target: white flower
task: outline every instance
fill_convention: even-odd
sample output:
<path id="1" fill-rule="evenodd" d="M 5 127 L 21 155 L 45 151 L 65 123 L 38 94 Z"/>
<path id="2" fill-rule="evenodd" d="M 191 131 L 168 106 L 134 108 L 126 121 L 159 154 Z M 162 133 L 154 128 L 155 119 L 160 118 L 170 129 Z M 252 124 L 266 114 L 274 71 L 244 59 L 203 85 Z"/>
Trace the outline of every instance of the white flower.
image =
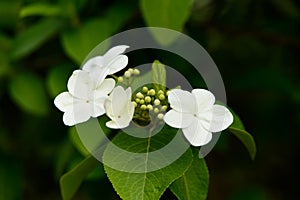
<path id="1" fill-rule="evenodd" d="M 128 126 L 133 117 L 134 109 L 134 105 L 131 101 L 131 89 L 130 87 L 125 90 L 120 86 L 117 86 L 111 93 L 108 98 L 105 102 L 105 108 L 107 116 L 112 120 L 106 123 L 106 126 L 113 129 L 119 129 L 124 128 Z"/>
<path id="2" fill-rule="evenodd" d="M 120 45 L 114 47 L 110 49 L 102 56 L 97 56 L 90 59 L 84 64 L 82 68 L 84 71 L 88 71 L 94 80 L 96 82 L 100 82 L 108 75 L 114 74 L 115 73 L 125 68 L 128 63 L 128 58 L 126 55 L 122 55 L 129 46 L 124 45 Z"/>
<path id="3" fill-rule="evenodd" d="M 164 121 L 169 125 L 176 128 L 181 128 L 187 140 L 194 146 L 201 146 L 207 144 L 212 138 L 212 132 L 218 132 L 223 130 L 227 128 L 233 121 L 233 117 L 229 110 L 225 107 L 220 105 L 214 105 L 215 101 L 215 98 L 213 94 L 207 90 L 201 89 L 194 89 L 191 93 L 183 90 L 177 89 L 173 89 L 170 93 L 168 97 L 169 102 L 172 109 L 165 114 Z"/>
<path id="4" fill-rule="evenodd" d="M 69 79 L 67 84 L 68 92 L 64 92 L 60 94 L 55 98 L 54 103 L 56 107 L 64 113 L 63 117 L 63 121 L 66 125 L 70 126 L 87 121 L 91 117 L 97 117 L 105 113 L 104 104 L 109 92 L 111 92 L 115 85 L 115 81 L 111 78 L 103 80 L 97 84 L 92 79 L 88 72 L 80 70 L 75 70 Z"/>

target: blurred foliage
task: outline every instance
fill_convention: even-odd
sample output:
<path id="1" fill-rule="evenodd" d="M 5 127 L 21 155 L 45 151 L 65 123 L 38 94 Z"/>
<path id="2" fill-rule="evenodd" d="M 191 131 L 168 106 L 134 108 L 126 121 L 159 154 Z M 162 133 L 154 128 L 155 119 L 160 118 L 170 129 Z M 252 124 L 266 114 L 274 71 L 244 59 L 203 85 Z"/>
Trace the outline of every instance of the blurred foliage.
<path id="1" fill-rule="evenodd" d="M 211 179 L 209 188 L 208 199 L 292 199 L 298 196 L 296 174 L 298 174 L 297 154 L 299 150 L 300 98 L 299 82 L 300 70 L 299 54 L 300 46 L 300 3 L 295 0 L 219 0 L 152 1 L 148 0 L 109 1 L 99 0 L 0 0 L 0 156 L 0 200 L 29 199 L 61 199 L 59 188 L 59 177 L 84 159 L 83 150 L 76 150 L 74 134 L 68 134 L 69 128 L 64 126 L 61 119 L 62 115 L 52 104 L 54 96 L 66 89 L 66 81 L 73 69 L 79 68 L 88 52 L 104 39 L 121 31 L 144 26 L 161 26 L 182 31 L 196 40 L 209 52 L 219 68 L 226 86 L 229 106 L 233 108 L 243 120 L 247 129 L 253 134 L 257 144 L 257 159 L 253 162 L 246 156 L 246 152 L 238 141 L 224 132 L 215 149 L 206 157 Z M 185 60 L 161 51 L 145 50 L 128 53 L 131 67 L 157 59 L 181 72 L 188 78 L 193 86 L 200 86 L 200 77 Z M 109 181 L 100 173 L 96 173 L 83 183 L 74 199 L 119 199 Z M 176 199 L 168 190 L 161 199 Z"/>

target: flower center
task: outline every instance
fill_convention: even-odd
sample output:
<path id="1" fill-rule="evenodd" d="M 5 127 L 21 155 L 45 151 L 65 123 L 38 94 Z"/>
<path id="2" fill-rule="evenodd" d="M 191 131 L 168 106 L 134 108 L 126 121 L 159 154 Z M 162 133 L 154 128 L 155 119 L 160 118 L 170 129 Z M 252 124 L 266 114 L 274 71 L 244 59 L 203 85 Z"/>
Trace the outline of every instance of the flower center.
<path id="1" fill-rule="evenodd" d="M 133 102 L 135 107 L 134 118 L 133 116 L 133 121 L 139 125 L 144 126 L 145 126 L 151 123 L 151 120 L 160 121 L 164 118 L 164 114 L 169 107 L 169 104 L 166 97 L 167 97 L 167 92 L 162 90 L 156 90 L 156 89 L 144 86 L 144 87 L 139 88 L 133 95 Z"/>

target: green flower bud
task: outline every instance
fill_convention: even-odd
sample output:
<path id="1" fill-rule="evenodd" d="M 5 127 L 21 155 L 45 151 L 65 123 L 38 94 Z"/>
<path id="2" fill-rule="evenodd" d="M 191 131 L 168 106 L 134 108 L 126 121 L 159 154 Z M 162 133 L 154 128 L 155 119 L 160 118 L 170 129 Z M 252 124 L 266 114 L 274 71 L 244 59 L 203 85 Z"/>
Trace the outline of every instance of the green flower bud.
<path id="1" fill-rule="evenodd" d="M 145 102 L 148 103 L 152 102 L 151 101 L 151 97 L 150 96 L 146 96 L 145 98 Z"/>
<path id="2" fill-rule="evenodd" d="M 137 108 L 137 103 L 136 102 L 132 102 L 135 108 L 136 106 Z"/>
<path id="3" fill-rule="evenodd" d="M 130 78 L 131 76 L 131 72 L 130 71 L 126 71 L 124 74 L 124 75 L 126 78 Z"/>
<path id="4" fill-rule="evenodd" d="M 140 92 L 139 91 L 136 95 L 136 97 L 140 98 L 144 98 L 144 95 Z"/>
<path id="5" fill-rule="evenodd" d="M 160 105 L 160 100 L 159 99 L 155 99 L 154 101 L 154 105 Z"/>
<path id="6" fill-rule="evenodd" d="M 141 99 L 140 102 L 140 104 L 144 104 L 145 103 L 144 99 Z"/>
<path id="7" fill-rule="evenodd" d="M 169 89 L 166 93 L 167 97 L 168 95 L 169 97 L 170 91 Z"/>
<path id="8" fill-rule="evenodd" d="M 149 104 L 147 106 L 148 111 L 149 110 L 153 110 L 153 106 Z"/>
<path id="9" fill-rule="evenodd" d="M 162 112 L 163 111 L 166 111 L 168 107 L 165 105 L 161 107 Z"/>
<path id="10" fill-rule="evenodd" d="M 155 95 L 155 91 L 156 90 L 153 89 L 149 90 L 147 94 L 151 96 L 154 96 Z"/>
<path id="11" fill-rule="evenodd" d="M 165 115 L 161 113 L 160 112 L 157 116 L 158 119 L 162 120 L 164 116 Z"/>
<path id="12" fill-rule="evenodd" d="M 139 75 L 140 74 L 140 70 L 136 69 L 134 69 L 133 72 L 134 75 Z"/>
<path id="13" fill-rule="evenodd" d="M 165 99 L 165 95 L 164 94 L 160 94 L 158 98 L 161 100 L 164 100 Z"/>
<path id="14" fill-rule="evenodd" d="M 135 101 L 136 103 L 140 103 L 140 99 L 138 98 L 136 98 Z"/>
<path id="15" fill-rule="evenodd" d="M 145 105 L 141 105 L 141 107 L 139 107 L 143 110 L 146 110 L 147 108 L 147 106 Z"/>
<path id="16" fill-rule="evenodd" d="M 143 87 L 142 90 L 145 94 L 146 93 L 148 92 L 148 88 L 147 87 Z"/>
<path id="17" fill-rule="evenodd" d="M 132 75 L 134 71 L 132 68 L 131 68 L 130 68 L 126 71 L 129 71 Z"/>
<path id="18" fill-rule="evenodd" d="M 158 93 L 158 95 L 163 94 L 165 93 L 161 90 L 159 90 Z"/>
<path id="19" fill-rule="evenodd" d="M 117 81 L 119 82 L 123 82 L 124 80 L 122 76 L 121 76 L 119 77 L 118 77 Z"/>
<path id="20" fill-rule="evenodd" d="M 154 113 L 158 113 L 159 111 L 159 109 L 158 108 L 154 108 Z"/>

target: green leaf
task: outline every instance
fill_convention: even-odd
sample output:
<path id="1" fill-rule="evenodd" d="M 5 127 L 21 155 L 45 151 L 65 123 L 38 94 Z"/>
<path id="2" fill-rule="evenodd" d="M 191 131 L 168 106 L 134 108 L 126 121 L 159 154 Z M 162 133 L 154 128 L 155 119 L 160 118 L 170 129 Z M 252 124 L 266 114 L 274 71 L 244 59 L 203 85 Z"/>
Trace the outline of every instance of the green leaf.
<path id="1" fill-rule="evenodd" d="M 181 176 L 189 167 L 192 161 L 192 155 L 189 146 L 185 141 L 182 135 L 182 132 L 169 127 L 164 127 L 161 131 L 154 136 L 150 137 L 151 132 L 147 131 L 146 129 L 140 128 L 133 130 L 127 130 L 126 132 L 131 131 L 131 135 L 135 130 L 135 133 L 144 136 L 148 134 L 148 138 L 140 138 L 129 136 L 128 134 L 121 132 L 108 144 L 103 156 L 104 168 L 114 188 L 123 200 L 139 199 L 148 200 L 155 200 L 159 198 L 172 182 Z M 174 154 L 178 156 L 173 162 L 162 164 L 172 157 Z M 165 149 L 166 145 L 170 145 L 174 141 L 176 141 L 174 146 Z M 177 155 L 179 149 L 183 150 L 182 154 Z M 160 169 L 152 168 L 150 167 L 157 167 Z"/>
<path id="2" fill-rule="evenodd" d="M 82 63 L 89 52 L 101 42 L 110 36 L 111 32 L 111 25 L 108 21 L 101 19 L 92 19 L 87 22 L 80 27 L 68 30 L 63 32 L 61 36 L 61 39 L 63 47 L 68 56 L 72 59 L 78 64 Z"/>
<path id="3" fill-rule="evenodd" d="M 89 173 L 93 171 L 99 162 L 99 161 L 94 158 L 93 156 L 90 156 L 86 158 L 74 168 L 70 171 L 62 176 L 60 180 L 60 187 L 63 200 L 68 200 L 72 199 L 72 198 L 80 186 L 83 180 L 87 177 Z"/>
<path id="4" fill-rule="evenodd" d="M 26 6 L 21 9 L 20 13 L 20 17 L 37 16 L 57 16 L 59 15 L 61 11 L 60 6 L 46 3 L 42 3 L 40 2 L 38 3 L 34 3 Z"/>
<path id="5" fill-rule="evenodd" d="M 251 134 L 246 131 L 242 122 L 238 116 L 231 110 L 232 113 L 234 117 L 234 122 L 230 125 L 231 126 L 227 129 L 236 136 L 244 145 L 248 151 L 252 160 L 254 160 L 256 153 L 256 145 L 254 140 Z"/>
<path id="6" fill-rule="evenodd" d="M 244 145 L 248 151 L 252 160 L 256 159 L 255 158 L 256 152 L 256 145 L 254 140 L 251 134 L 250 134 L 246 131 L 238 128 L 230 127 L 227 129 L 234 134 Z"/>
<path id="7" fill-rule="evenodd" d="M 27 28 L 18 35 L 17 35 L 15 40 L 12 45 L 12 49 L 10 53 L 11 58 L 14 59 L 19 59 L 27 55 L 28 55 L 37 49 L 43 44 L 50 38 L 59 31 L 63 24 L 62 20 L 56 19 L 43 19 L 37 23 Z"/>
<path id="8" fill-rule="evenodd" d="M 56 96 L 60 93 L 67 90 L 67 83 L 68 79 L 72 73 L 73 67 L 67 64 L 63 64 L 65 65 L 61 65 L 51 68 L 47 75 L 47 77 L 46 81 L 48 90 L 52 98 Z"/>
<path id="9" fill-rule="evenodd" d="M 90 154 L 90 152 L 86 149 L 81 140 L 79 136 L 75 127 L 71 127 L 69 130 L 69 136 L 72 143 L 79 152 L 84 156 L 86 156 Z"/>
<path id="10" fill-rule="evenodd" d="M 161 90 L 165 91 L 166 81 L 166 70 L 164 65 L 157 60 L 155 60 L 152 65 L 152 77 L 154 85 L 154 89 L 156 89 L 156 91 Z"/>
<path id="11" fill-rule="evenodd" d="M 177 31 L 182 31 L 185 24 L 189 17 L 193 0 L 162 0 L 164 1 L 158 0 L 141 0 L 140 3 L 143 16 L 147 26 L 152 27 L 162 27 L 176 30 Z M 154 33 L 155 38 L 162 44 L 168 44 L 172 41 L 177 38 L 170 35 L 158 34 Z"/>
<path id="12" fill-rule="evenodd" d="M 199 149 L 195 148 L 193 148 L 193 160 L 192 164 L 188 170 L 184 173 L 182 177 L 181 177 L 171 184 L 170 188 L 172 192 L 176 195 L 179 200 L 205 200 L 207 196 L 209 183 L 209 175 L 205 160 L 203 159 L 199 159 Z"/>
<path id="13" fill-rule="evenodd" d="M 74 149 L 71 144 L 70 141 L 66 141 L 62 143 L 60 149 L 59 147 L 59 152 L 57 158 L 56 156 L 55 165 L 55 177 L 58 178 L 61 176 L 66 168 L 67 164 L 69 163 L 71 159 L 73 154 L 74 154 Z"/>
<path id="14" fill-rule="evenodd" d="M 39 115 L 43 115 L 47 114 L 49 110 L 50 104 L 43 85 L 43 82 L 37 75 L 29 73 L 22 73 L 13 78 L 10 83 L 9 88 L 10 95 L 17 105 L 25 111 L 29 112 L 30 113 Z"/>

